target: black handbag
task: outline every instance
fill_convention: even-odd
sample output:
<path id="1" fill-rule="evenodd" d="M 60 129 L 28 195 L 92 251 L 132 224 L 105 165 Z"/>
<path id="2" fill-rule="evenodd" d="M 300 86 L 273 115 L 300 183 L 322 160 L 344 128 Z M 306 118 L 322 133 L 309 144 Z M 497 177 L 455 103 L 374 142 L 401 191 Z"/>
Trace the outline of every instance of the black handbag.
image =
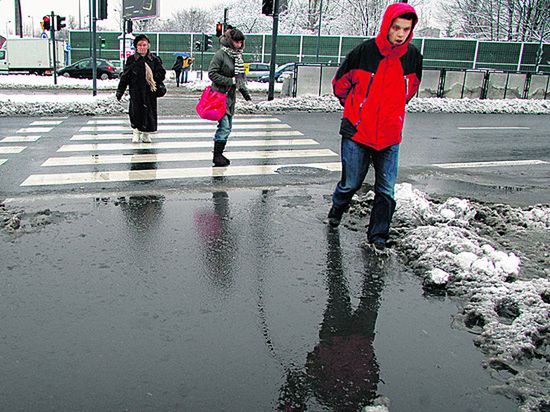
<path id="1" fill-rule="evenodd" d="M 165 82 L 160 82 L 157 84 L 156 97 L 159 98 L 165 96 L 167 92 L 167 89 L 164 83 Z"/>

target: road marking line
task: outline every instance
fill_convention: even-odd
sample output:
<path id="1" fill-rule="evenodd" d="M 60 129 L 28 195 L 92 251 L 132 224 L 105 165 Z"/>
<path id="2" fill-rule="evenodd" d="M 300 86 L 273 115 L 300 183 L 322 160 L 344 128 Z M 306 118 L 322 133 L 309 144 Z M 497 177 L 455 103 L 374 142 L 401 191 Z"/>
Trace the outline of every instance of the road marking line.
<path id="1" fill-rule="evenodd" d="M 20 186 L 62 185 L 69 184 L 97 183 L 151 180 L 176 179 L 204 177 L 238 176 L 261 175 L 272 175 L 277 174 L 277 170 L 286 167 L 303 167 L 316 168 L 331 171 L 341 171 L 341 162 L 329 163 L 292 164 L 284 165 L 264 165 L 242 166 L 220 167 L 185 168 L 163 169 L 134 170 L 118 171 L 90 172 L 78 173 L 44 174 L 30 175 Z"/>
<path id="2" fill-rule="evenodd" d="M 0 147 L 0 154 L 10 154 L 19 153 L 23 151 L 26 147 L 27 146 L 3 146 L 5 147 Z"/>
<path id="3" fill-rule="evenodd" d="M 30 127 L 26 128 L 23 128 L 16 131 L 16 133 L 46 133 L 50 132 L 53 128 L 54 127 Z"/>
<path id="4" fill-rule="evenodd" d="M 433 166 L 450 169 L 459 168 L 468 168 L 491 167 L 514 166 L 538 165 L 543 164 L 547 164 L 548 162 L 540 160 L 521 160 L 519 161 L 498 161 L 480 162 L 458 163 L 453 163 L 433 164 Z"/>
<path id="5" fill-rule="evenodd" d="M 115 155 L 82 156 L 66 157 L 53 157 L 46 160 L 42 165 L 46 167 L 53 166 L 66 166 L 87 165 L 110 164 L 147 163 L 182 161 L 212 160 L 212 152 L 193 152 L 183 153 L 150 153 Z M 307 157 L 317 157 L 338 156 L 338 154 L 329 149 L 311 149 L 307 150 L 284 150 L 228 152 L 228 156 L 233 160 L 240 159 L 267 159 Z"/>
<path id="6" fill-rule="evenodd" d="M 39 135 L 29 135 L 25 136 L 21 135 L 23 136 L 8 136 L 1 140 L 0 142 L 5 143 L 26 142 L 34 142 L 38 140 L 41 136 Z"/>
<path id="7" fill-rule="evenodd" d="M 215 124 L 214 122 L 197 118 L 181 118 L 177 119 L 159 119 L 157 124 Z M 109 119 L 105 120 L 89 120 L 86 124 L 93 125 L 117 125 L 121 124 L 125 125 L 129 125 L 129 121 L 126 119 Z M 238 123 L 253 123 L 257 122 L 270 123 L 277 123 L 281 121 L 276 118 L 261 118 L 257 119 L 253 118 L 238 118 L 233 120 L 233 124 Z"/>
<path id="8" fill-rule="evenodd" d="M 56 152 L 99 151 L 121 150 L 142 149 L 182 149 L 212 147 L 213 145 L 212 141 L 203 141 L 199 142 L 170 142 L 138 143 L 117 143 L 95 144 L 85 144 L 63 145 Z M 319 143 L 312 139 L 287 139 L 283 140 L 234 140 L 228 142 L 228 147 L 248 147 L 283 146 L 306 145 L 318 145 Z"/>
<path id="9" fill-rule="evenodd" d="M 8 159 L 0 159 L 0 165 L 5 164 L 3 163 L 7 162 Z"/>
<path id="10" fill-rule="evenodd" d="M 29 125 L 32 126 L 55 126 L 60 124 L 64 121 L 58 120 L 42 120 L 38 121 L 34 121 Z"/>
<path id="11" fill-rule="evenodd" d="M 457 129 L 462 130 L 529 130 L 530 128 L 531 127 L 515 126 L 473 126 L 469 127 L 457 127 Z"/>
<path id="12" fill-rule="evenodd" d="M 253 123 L 255 124 L 240 124 L 236 125 L 232 128 L 233 130 L 244 129 L 281 129 L 292 128 L 286 124 Z M 131 128 L 124 126 L 84 126 L 78 131 L 83 132 L 113 132 L 126 130 L 130 131 Z M 217 124 L 211 122 L 210 124 L 198 125 L 187 125 L 183 126 L 187 130 L 211 130 L 213 131 L 217 129 Z M 181 130 L 182 126 L 181 125 L 159 125 L 157 130 Z"/>
<path id="13" fill-rule="evenodd" d="M 231 132 L 231 137 L 278 137 L 303 136 L 303 133 L 298 131 L 276 130 L 268 130 L 266 131 L 240 131 Z M 70 140 L 73 141 L 108 140 L 130 140 L 132 136 L 130 133 L 124 134 L 111 133 L 109 134 L 85 134 L 73 135 Z M 209 132 L 161 132 L 155 134 L 152 138 L 157 139 L 195 138 L 213 138 L 213 133 Z"/>

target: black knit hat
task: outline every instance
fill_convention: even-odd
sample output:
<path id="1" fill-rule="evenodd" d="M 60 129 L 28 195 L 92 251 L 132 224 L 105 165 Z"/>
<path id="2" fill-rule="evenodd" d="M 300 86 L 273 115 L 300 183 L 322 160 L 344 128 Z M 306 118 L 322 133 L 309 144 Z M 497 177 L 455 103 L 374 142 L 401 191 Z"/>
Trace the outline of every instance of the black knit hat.
<path id="1" fill-rule="evenodd" d="M 139 41 L 146 40 L 149 44 L 151 43 L 150 40 L 148 36 L 144 34 L 140 34 L 136 36 L 133 42 L 135 48 L 137 48 L 137 45 Z"/>

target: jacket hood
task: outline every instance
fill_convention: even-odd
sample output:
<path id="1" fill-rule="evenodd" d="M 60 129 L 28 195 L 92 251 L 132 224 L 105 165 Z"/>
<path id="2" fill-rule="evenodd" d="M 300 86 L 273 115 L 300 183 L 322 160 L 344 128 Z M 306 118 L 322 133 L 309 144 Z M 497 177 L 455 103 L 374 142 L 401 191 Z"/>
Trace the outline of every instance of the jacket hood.
<path id="1" fill-rule="evenodd" d="M 240 50 L 240 51 L 244 50 L 245 45 L 245 41 L 243 41 L 243 44 L 241 49 L 236 49 L 233 47 L 233 43 L 231 41 L 230 42 L 231 38 L 230 30 L 227 30 L 219 39 L 221 46 L 227 47 L 234 50 Z"/>
<path id="2" fill-rule="evenodd" d="M 382 55 L 387 56 L 391 56 L 402 57 L 407 51 L 409 42 L 412 40 L 414 27 L 415 27 L 418 19 L 415 9 L 410 5 L 406 3 L 395 3 L 388 6 L 384 14 L 379 34 L 377 36 L 375 41 Z M 409 36 L 402 44 L 395 46 L 390 43 L 388 39 L 388 35 L 392 22 L 397 18 L 408 13 L 413 13 L 415 17 L 412 22 L 412 29 Z"/>

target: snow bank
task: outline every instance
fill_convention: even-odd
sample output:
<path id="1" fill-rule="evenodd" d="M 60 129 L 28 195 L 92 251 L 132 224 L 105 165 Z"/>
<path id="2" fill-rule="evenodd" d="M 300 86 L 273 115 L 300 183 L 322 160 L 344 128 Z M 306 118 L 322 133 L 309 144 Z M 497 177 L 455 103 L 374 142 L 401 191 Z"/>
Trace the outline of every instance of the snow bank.
<path id="1" fill-rule="evenodd" d="M 36 116 L 66 114 L 85 115 L 108 115 L 125 113 L 126 109 L 114 96 L 66 95 L 41 95 L 37 94 L 29 95 L 4 95 L 0 94 L 0 116 L 27 115 Z"/>
<path id="2" fill-rule="evenodd" d="M 523 404 L 520 410 L 534 411 L 550 398 L 548 371 L 550 332 L 550 284 L 548 266 L 550 255 L 545 241 L 542 245 L 525 239 L 537 232 L 542 239 L 548 239 L 550 228 L 550 208 L 547 204 L 520 210 L 506 205 L 483 205 L 464 199 L 450 198 L 442 202 L 433 201 L 409 184 L 401 184 L 396 187 L 397 206 L 391 237 L 397 241 L 395 249 L 409 267 L 422 277 L 427 291 L 446 292 L 459 296 L 466 301 L 460 317 L 465 326 L 478 334 L 476 343 L 490 358 L 488 365 L 497 370 L 504 370 L 510 373 L 510 382 L 494 390 L 522 400 Z M 373 192 L 355 197 L 351 212 L 360 218 L 368 216 L 372 205 Z M 540 263 L 538 271 L 522 269 L 522 256 L 536 256 Z M 513 246 L 519 249 L 513 251 L 505 249 L 504 244 L 510 245 L 509 239 L 519 239 Z M 492 231 L 493 226 L 497 232 L 504 228 L 506 234 L 501 238 Z"/>
<path id="3" fill-rule="evenodd" d="M 68 78 L 61 76 L 57 76 L 57 85 L 54 85 L 53 76 L 25 75 L 0 75 L 0 89 L 36 89 L 40 90 L 45 89 L 92 89 L 92 81 L 88 79 L 82 79 Z M 102 80 L 98 79 L 96 84 L 98 90 L 115 90 L 118 85 L 118 79 L 106 80 Z"/>

